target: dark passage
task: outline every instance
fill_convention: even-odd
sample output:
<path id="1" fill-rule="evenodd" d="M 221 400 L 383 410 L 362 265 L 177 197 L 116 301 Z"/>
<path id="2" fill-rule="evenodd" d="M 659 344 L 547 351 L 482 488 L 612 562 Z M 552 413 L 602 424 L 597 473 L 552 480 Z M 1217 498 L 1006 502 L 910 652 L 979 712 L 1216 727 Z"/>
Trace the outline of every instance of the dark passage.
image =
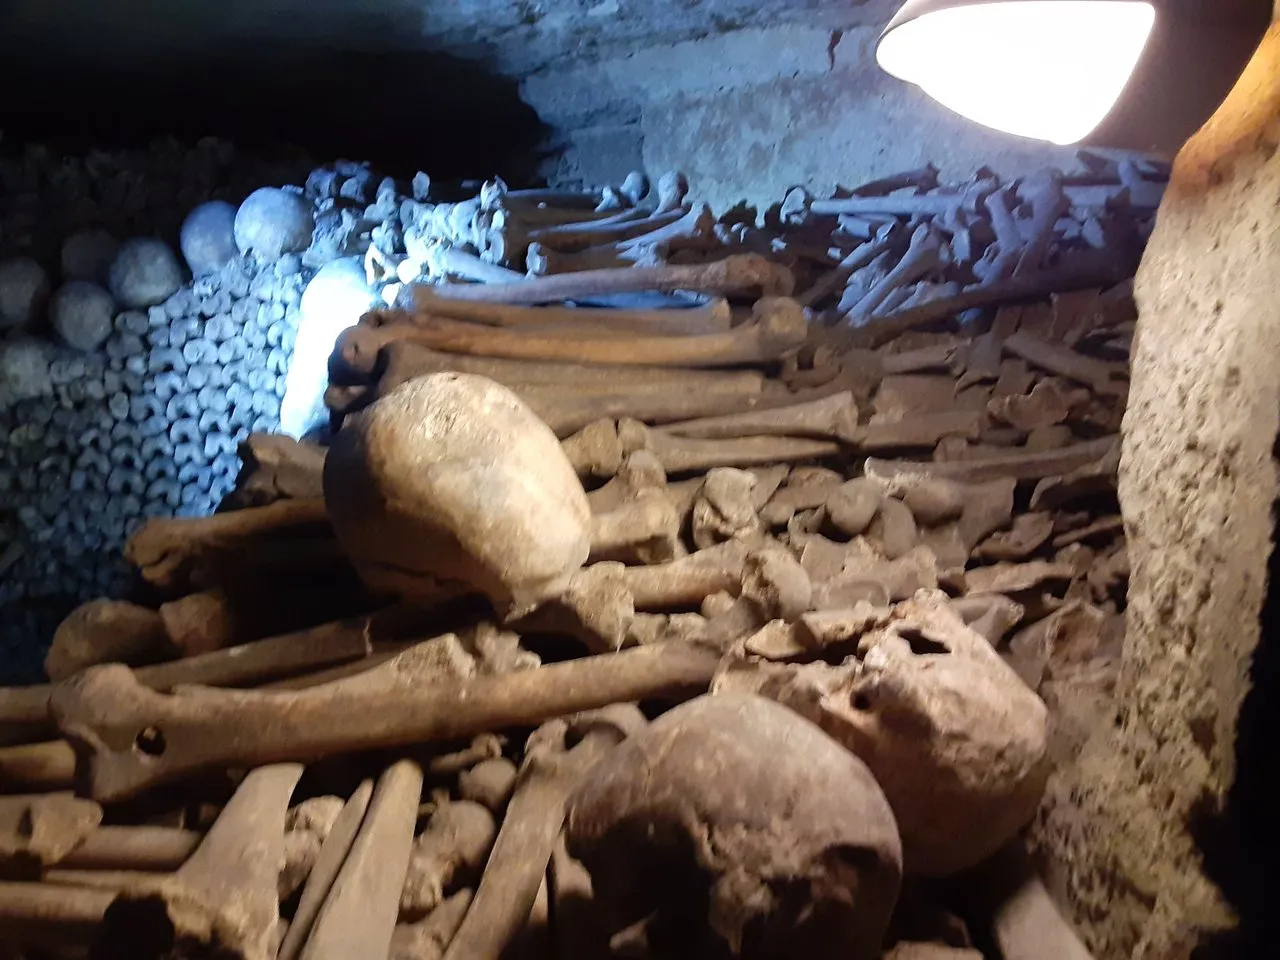
<path id="1" fill-rule="evenodd" d="M 422 169 L 439 181 L 499 174 L 519 183 L 532 173 L 532 152 L 542 135 L 536 112 L 521 102 L 515 83 L 466 60 L 436 52 L 355 53 L 336 49 L 328 52 L 262 46 L 180 60 L 128 58 L 111 65 L 62 63 L 55 52 L 0 57 L 0 86 L 9 91 L 28 90 L 31 94 L 6 96 L 0 115 L 6 145 L 35 141 L 74 155 L 87 150 L 142 146 L 157 136 L 170 135 L 186 142 L 210 135 L 232 140 L 240 150 L 258 150 L 287 143 L 317 158 L 347 157 L 371 162 L 377 169 L 405 178 Z"/>

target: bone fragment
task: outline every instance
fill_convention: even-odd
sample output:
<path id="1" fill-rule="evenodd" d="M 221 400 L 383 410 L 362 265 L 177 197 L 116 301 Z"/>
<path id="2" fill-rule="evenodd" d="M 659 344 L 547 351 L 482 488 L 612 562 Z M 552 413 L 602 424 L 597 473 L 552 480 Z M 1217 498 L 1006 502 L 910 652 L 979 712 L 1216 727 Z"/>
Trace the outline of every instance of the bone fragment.
<path id="1" fill-rule="evenodd" d="M 1026 360 L 1031 364 L 1063 377 L 1084 384 L 1096 393 L 1105 396 L 1119 396 L 1125 391 L 1127 385 L 1118 379 L 1126 373 L 1127 365 L 1097 360 L 1065 347 L 1050 343 L 1025 331 L 1020 330 L 1006 338 L 1003 343 L 1004 350 Z"/>
<path id="2" fill-rule="evenodd" d="M 324 448 L 314 444 L 301 442 L 282 434 L 252 433 L 239 447 L 239 453 L 244 465 L 237 486 L 237 493 L 251 503 L 269 503 L 281 499 L 314 499 L 322 496 L 320 481 L 325 453 Z"/>
<path id="3" fill-rule="evenodd" d="M 0 782 L 6 790 L 37 792 L 68 790 L 74 785 L 76 777 L 76 755 L 71 746 L 64 739 L 39 743 L 0 748 Z"/>
<path id="4" fill-rule="evenodd" d="M 571 223 L 556 225 L 529 231 L 530 240 L 560 251 L 574 251 L 597 245 L 621 242 L 636 238 L 648 241 L 656 231 L 678 222 L 692 211 L 679 207 L 672 210 L 654 214 L 642 219 L 629 218 L 620 222 Z"/>
<path id="5" fill-rule="evenodd" d="M 411 842 L 423 783 L 422 769 L 410 760 L 401 760 L 388 768 L 379 779 L 361 826 L 310 932 L 300 955 L 301 960 L 347 960 L 360 955 L 384 957 L 389 951 L 398 911 L 399 896 L 408 866 Z"/>
<path id="6" fill-rule="evenodd" d="M 722 298 L 715 298 L 700 306 L 685 309 L 641 310 L 574 307 L 525 307 L 502 304 L 477 303 L 437 296 L 432 286 L 417 286 L 413 288 L 414 307 L 420 313 L 490 326 L 518 329 L 562 328 L 589 331 L 609 330 L 638 334 L 693 335 L 725 332 L 730 326 L 732 317 L 728 303 Z"/>
<path id="7" fill-rule="evenodd" d="M 123 958 L 164 957 L 181 943 L 186 951 L 195 943 L 217 955 L 240 960 L 271 960 L 275 955 L 278 914 L 277 875 L 284 851 L 284 824 L 289 798 L 303 770 L 299 764 L 280 764 L 252 770 L 246 777 L 197 850 L 177 872 L 154 888 L 123 891 L 107 910 L 95 945 L 102 958 Z"/>
<path id="8" fill-rule="evenodd" d="M 963 194 L 950 194 L 936 193 L 912 195 L 892 194 L 881 196 L 861 196 L 814 201 L 809 208 L 815 216 L 837 216 L 849 214 L 889 214 L 897 216 L 909 216 L 944 217 L 959 209 L 976 210 L 980 202 L 997 187 L 998 183 L 992 180 L 983 180 L 967 189 Z"/>
<path id="9" fill-rule="evenodd" d="M 1011 529 L 993 533 L 975 549 L 973 555 L 976 559 L 988 561 L 1005 561 L 1024 560 L 1048 541 L 1053 531 L 1053 515 L 1048 513 L 1024 513 L 1015 517 Z"/>
<path id="10" fill-rule="evenodd" d="M 1067 565 L 1038 560 L 1020 564 L 1001 563 L 968 571 L 965 578 L 967 591 L 973 593 L 1014 593 L 1031 589 L 1047 581 L 1059 580 L 1070 581 L 1074 575 L 1074 569 Z"/>
<path id="11" fill-rule="evenodd" d="M 92 801 L 79 799 L 68 793 L 0 796 L 0 865 L 6 876 L 13 875 L 14 869 L 35 872 L 59 862 L 97 828 L 102 818 L 102 808 Z"/>
<path id="12" fill-rule="evenodd" d="M 468 771 L 475 767 L 502 756 L 503 746 L 502 738 L 490 733 L 485 733 L 474 738 L 469 746 L 461 750 L 435 756 L 426 762 L 424 771 L 428 777 L 437 778 L 465 775 Z"/>
<path id="13" fill-rule="evenodd" d="M 1091 464 L 1105 456 L 1115 443 L 1115 437 L 1105 437 L 1094 440 L 1081 442 L 1062 449 L 1035 453 L 1002 455 L 979 460 L 940 462 L 921 462 L 893 461 L 869 458 L 866 463 L 866 472 L 868 476 L 886 480 L 911 475 L 945 478 L 972 483 L 1004 478 L 1024 481 L 1056 476 Z"/>
<path id="14" fill-rule="evenodd" d="M 756 436 L 781 436 L 825 439 L 853 442 L 859 435 L 857 407 L 852 394 L 846 391 L 826 398 L 797 405 L 674 423 L 661 428 L 661 432 L 679 436 L 707 439 L 723 439 Z"/>
<path id="15" fill-rule="evenodd" d="M 57 862 L 60 868 L 83 870 L 156 872 L 176 871 L 194 853 L 203 838 L 200 833 L 185 829 L 148 826 L 100 826 Z"/>
<path id="16" fill-rule="evenodd" d="M 469 800 L 447 801 L 438 803 L 426 828 L 413 842 L 399 903 L 399 915 L 402 920 L 413 921 L 422 919 L 441 905 L 447 893 L 462 887 L 473 887 L 478 880 L 493 847 L 497 831 L 494 816 L 486 806 Z"/>
<path id="17" fill-rule="evenodd" d="M 1004 848 L 974 872 L 966 886 L 969 899 L 983 916 L 990 917 L 990 934 L 1005 960 L 1093 960 L 1093 956 L 1085 947 L 1051 898 L 1020 842 L 1015 841 Z"/>
<path id="18" fill-rule="evenodd" d="M 447 353 L 536 361 L 544 360 L 613 365 L 720 367 L 775 361 L 802 344 L 809 330 L 800 305 L 786 298 L 774 297 L 757 300 L 753 322 L 723 333 L 686 336 L 613 337 L 590 339 L 580 335 L 560 336 L 561 331 L 513 330 L 421 317 L 419 323 L 390 325 L 359 333 L 379 346 L 397 339 L 408 340 Z"/>
<path id="19" fill-rule="evenodd" d="M 54 947 L 84 947 L 92 941 L 105 913 L 116 895 L 111 890 L 66 886 L 57 884 L 0 882 L 0 941 L 8 945 L 26 944 Z"/>
<path id="20" fill-rule="evenodd" d="M 955 436 L 975 440 L 980 436 L 986 421 L 984 414 L 978 411 L 955 410 L 912 415 L 896 420 L 874 421 L 860 428 L 853 441 L 861 451 L 885 451 L 933 446 L 945 437 Z"/>
<path id="21" fill-rule="evenodd" d="M 786 481 L 760 510 L 761 519 L 771 527 L 779 527 L 788 524 L 797 511 L 809 509 L 823 505 L 829 497 L 843 482 L 843 475 L 835 471 L 820 467 L 801 467 L 792 470 Z"/>
<path id="22" fill-rule="evenodd" d="M 81 605 L 63 620 L 56 630 L 52 645 L 45 659 L 45 673 L 51 680 L 56 681 L 71 675 L 86 667 L 107 662 L 119 662 L 136 666 L 159 658 L 165 651 L 165 629 L 155 611 L 125 601 L 98 599 Z"/>
<path id="23" fill-rule="evenodd" d="M 716 467 L 745 467 L 783 462 L 817 459 L 837 455 L 841 449 L 839 443 L 786 437 L 748 437 L 726 440 L 706 440 L 673 436 L 650 430 L 639 423 L 627 423 L 626 428 L 635 438 L 635 445 L 650 450 L 659 458 L 668 474 L 703 471 Z"/>
<path id="24" fill-rule="evenodd" d="M 448 898 L 427 917 L 416 923 L 398 924 L 394 932 L 388 960 L 441 960 L 461 925 L 470 907 L 473 897 L 472 890 L 462 890 Z"/>
<path id="25" fill-rule="evenodd" d="M 295 960 L 303 948 L 361 829 L 374 789 L 373 780 L 365 780 L 360 784 L 346 803 L 326 835 L 318 856 L 309 873 L 291 923 L 277 954 L 277 960 Z"/>
<path id="26" fill-rule="evenodd" d="M 518 772 L 514 763 L 504 757 L 496 757 L 483 761 L 458 776 L 458 790 L 460 798 L 481 804 L 497 816 L 501 816 L 514 790 Z"/>
<path id="27" fill-rule="evenodd" d="M 167 696 L 142 687 L 127 667 L 114 665 L 92 668 L 56 689 L 51 706 L 61 727 L 89 749 L 89 783 L 95 799 L 120 799 L 194 771 L 222 765 L 251 765 L 287 759 L 457 738 L 495 729 L 534 724 L 556 716 L 624 701 L 694 696 L 708 685 L 719 657 L 713 651 L 687 646 L 630 650 L 499 676 L 482 676 L 460 683 L 406 684 L 370 674 L 295 693 L 264 693 L 186 688 Z M 165 748 L 152 755 L 134 746 L 151 729 L 161 732 Z"/>
<path id="28" fill-rule="evenodd" d="M 794 278 L 786 268 L 753 254 L 740 254 L 707 264 L 645 268 L 619 268 L 540 278 L 519 282 L 479 285 L 446 285 L 435 288 L 438 296 L 475 302 L 528 304 L 587 299 L 606 294 L 649 291 L 673 292 L 682 290 L 712 294 L 758 290 L 763 296 L 787 296 L 794 289 Z"/>
<path id="29" fill-rule="evenodd" d="M 666 564 L 626 568 L 624 581 L 637 610 L 659 610 L 697 607 L 705 597 L 723 590 L 738 590 L 749 547 L 740 541 L 729 541 Z"/>
<path id="30" fill-rule="evenodd" d="M 902 258 L 854 304 L 845 315 L 855 323 L 869 316 L 879 308 L 894 291 L 936 272 L 945 264 L 942 244 L 935 229 L 930 224 L 921 224 L 912 234 L 909 248 Z"/>
<path id="31" fill-rule="evenodd" d="M 208 517 L 175 519 L 159 518 L 151 519 L 130 538 L 125 548 L 125 558 L 140 570 L 147 581 L 160 586 L 171 585 L 184 569 L 203 554 L 245 545 L 259 538 L 310 526 L 328 525 L 323 500 L 285 500 L 266 506 L 213 515 Z"/>
<path id="32" fill-rule="evenodd" d="M 518 935 L 531 910 L 565 818 L 568 797 L 589 770 L 619 742 L 645 726 L 644 717 L 635 706 L 618 705 L 567 721 L 550 721 L 531 735 L 518 783 L 473 903 L 446 954 L 446 960 L 498 960 L 509 943 Z M 571 749 L 567 739 L 572 731 L 581 737 Z"/>
<path id="33" fill-rule="evenodd" d="M 679 538 L 681 519 L 670 499 L 662 490 L 641 491 L 634 500 L 611 512 L 592 515 L 590 562 L 615 560 L 625 563 L 654 564 L 675 559 L 685 551 Z"/>

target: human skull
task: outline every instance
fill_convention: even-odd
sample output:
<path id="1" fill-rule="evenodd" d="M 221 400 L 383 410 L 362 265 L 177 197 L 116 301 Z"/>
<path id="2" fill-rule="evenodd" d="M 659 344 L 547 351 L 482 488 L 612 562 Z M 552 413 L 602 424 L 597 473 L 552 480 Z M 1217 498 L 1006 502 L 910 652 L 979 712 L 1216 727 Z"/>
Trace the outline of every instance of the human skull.
<path id="1" fill-rule="evenodd" d="M 552 431 L 515 394 L 483 377 L 443 372 L 406 382 L 350 419 L 332 444 L 324 469 L 324 494 L 335 532 L 365 581 L 374 589 L 425 602 L 467 593 L 485 593 L 504 616 L 516 617 L 561 592 L 589 555 L 591 512 L 582 486 Z"/>
<path id="2" fill-rule="evenodd" d="M 901 830 L 906 873 L 929 876 L 949 875 L 977 864 L 995 851 L 1034 816 L 1047 781 L 1048 712 L 1044 704 L 1004 662 L 985 639 L 967 626 L 939 591 L 922 591 L 888 611 L 858 639 L 857 653 L 836 667 L 822 662 L 786 665 L 740 662 L 725 671 L 716 682 L 716 691 L 753 691 L 788 705 L 821 727 L 866 763 L 887 795 Z"/>
<path id="3" fill-rule="evenodd" d="M 649 955 L 670 958 L 778 958 L 803 956 L 815 960 L 869 960 L 876 957 L 899 889 L 902 851 L 888 801 L 863 763 L 801 716 L 758 696 L 725 695 L 700 698 L 670 711 L 614 749 L 577 788 L 570 800 L 566 830 L 569 852 L 587 866 L 604 920 L 615 941 L 642 939 Z"/>

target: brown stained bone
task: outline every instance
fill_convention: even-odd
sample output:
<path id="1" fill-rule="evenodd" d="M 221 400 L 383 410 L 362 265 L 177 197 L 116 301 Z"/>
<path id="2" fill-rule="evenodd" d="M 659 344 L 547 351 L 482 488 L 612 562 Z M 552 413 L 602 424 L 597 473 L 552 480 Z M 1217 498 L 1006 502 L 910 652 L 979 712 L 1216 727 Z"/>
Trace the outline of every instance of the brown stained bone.
<path id="1" fill-rule="evenodd" d="M 147 581 L 158 586 L 172 585 L 185 569 L 204 554 L 241 546 L 261 539 L 310 527 L 327 526 L 328 520 L 322 500 L 285 500 L 266 506 L 219 514 L 203 518 L 151 519 L 132 535 L 125 548 L 125 558 L 138 569 Z"/>
<path id="2" fill-rule="evenodd" d="M 684 309 L 648 310 L 569 307 L 524 307 L 501 304 L 474 303 L 437 296 L 431 286 L 417 286 L 412 290 L 416 312 L 496 327 L 521 329 L 558 328 L 596 331 L 607 330 L 637 334 L 693 335 L 725 332 L 731 326 L 732 316 L 728 303 L 722 298 L 716 298 L 701 306 Z"/>
<path id="3" fill-rule="evenodd" d="M 985 179 L 972 184 L 961 194 L 936 193 L 909 195 L 895 193 L 883 196 L 861 196 L 812 201 L 809 211 L 816 216 L 837 216 L 849 214 L 887 214 L 897 216 L 949 217 L 959 210 L 976 211 L 984 198 L 998 187 L 998 181 Z"/>
<path id="4" fill-rule="evenodd" d="M 967 572 L 965 578 L 967 591 L 971 593 L 1015 593 L 1035 588 L 1046 582 L 1059 581 L 1070 581 L 1074 576 L 1074 569 L 1068 565 L 1038 560 L 1020 564 L 1010 563 L 998 563 L 991 566 L 977 568 Z"/>
<path id="5" fill-rule="evenodd" d="M 787 404 L 788 395 L 766 394 L 754 389 L 741 393 L 726 392 L 699 393 L 697 384 L 663 383 L 663 391 L 650 390 L 640 393 L 568 393 L 562 390 L 547 391 L 541 388 L 515 389 L 519 396 L 558 436 L 565 437 L 602 418 L 626 418 L 658 425 L 687 421 L 691 419 L 736 414 L 746 411 L 762 411 Z"/>
<path id="6" fill-rule="evenodd" d="M 758 515 L 754 492 L 759 480 L 753 473 L 733 468 L 716 468 L 708 472 L 694 504 L 691 520 L 692 539 L 697 549 L 705 549 L 729 540 L 755 540 L 764 534 L 764 526 Z"/>
<path id="7" fill-rule="evenodd" d="M 365 780 L 356 789 L 343 807 L 324 840 L 318 856 L 309 873 L 292 920 L 278 951 L 276 960 L 295 960 L 303 948 L 355 842 L 364 820 L 374 789 L 373 780 Z"/>
<path id="8" fill-rule="evenodd" d="M 448 898 L 426 918 L 416 923 L 398 924 L 393 934 L 388 960 L 442 960 L 449 945 L 456 935 L 470 907 L 474 895 L 471 890 L 462 890 Z M 289 960 L 281 956 L 280 960 Z"/>
<path id="9" fill-rule="evenodd" d="M 525 263 L 528 276 L 538 277 L 593 270 L 632 267 L 653 267 L 665 265 L 670 250 L 665 242 L 633 248 L 625 248 L 620 244 L 589 247 L 577 253 L 563 253 L 539 243 L 530 244 L 525 254 Z"/>
<path id="10" fill-rule="evenodd" d="M 496 816 L 501 816 L 514 790 L 518 769 L 513 762 L 504 757 L 494 757 L 481 762 L 458 776 L 458 793 L 461 798 L 481 804 Z"/>
<path id="11" fill-rule="evenodd" d="M 68 886 L 59 884 L 0 882 L 0 943 L 10 946 L 21 944 L 54 948 L 83 948 L 93 940 L 105 913 L 115 897 L 112 890 Z"/>
<path id="12" fill-rule="evenodd" d="M 176 828 L 145 826 L 100 826 L 58 862 L 58 866 L 65 869 L 86 870 L 156 872 L 175 871 L 194 853 L 203 838 L 201 834 L 194 831 Z"/>
<path id="13" fill-rule="evenodd" d="M 819 459 L 837 455 L 842 449 L 840 444 L 834 442 L 774 436 L 747 437 L 725 440 L 705 440 L 674 436 L 650 430 L 639 423 L 625 421 L 625 427 L 634 438 L 634 447 L 650 450 L 657 456 L 668 474 L 703 471 L 716 467 L 743 467 Z M 620 435 L 624 427 L 620 423 Z"/>
<path id="14" fill-rule="evenodd" d="M 68 790 L 73 787 L 76 777 L 76 755 L 71 746 L 64 739 L 47 742 L 0 748 L 0 783 L 6 791 L 42 792 Z"/>
<path id="15" fill-rule="evenodd" d="M 642 254 L 645 250 L 669 244 L 673 247 L 700 249 L 713 249 L 717 246 L 712 234 L 717 221 L 706 204 L 693 205 L 679 219 L 643 235 L 623 240 L 616 245 L 622 254 Z"/>
<path id="16" fill-rule="evenodd" d="M 837 267 L 821 276 L 807 289 L 796 298 L 805 307 L 812 307 L 846 284 L 851 276 L 869 265 L 885 254 L 890 252 L 898 246 L 898 230 L 891 226 L 879 234 L 874 242 L 861 245 L 843 258 Z"/>
<path id="17" fill-rule="evenodd" d="M 202 654 L 234 645 L 237 633 L 237 627 L 233 607 L 225 591 L 216 588 L 211 590 L 197 592 L 161 605 L 159 612 L 167 639 L 184 657 Z"/>
<path id="18" fill-rule="evenodd" d="M 1020 330 L 1006 338 L 1003 343 L 1004 350 L 1026 360 L 1030 364 L 1071 380 L 1084 384 L 1094 392 L 1104 396 L 1117 396 L 1123 394 L 1128 385 L 1119 378 L 1127 376 L 1127 364 L 1095 360 L 1069 348 L 1050 343 L 1024 330 Z"/>
<path id="19" fill-rule="evenodd" d="M 77 799 L 68 792 L 0 797 L 0 873 L 8 876 L 20 871 L 35 873 L 62 860 L 99 827 L 103 812 L 100 806 L 92 801 Z"/>
<path id="20" fill-rule="evenodd" d="M 119 799 L 201 769 L 226 765 L 251 765 L 287 759 L 460 738 L 490 730 L 538 723 L 553 717 L 624 701 L 694 696 L 708 685 L 718 660 L 716 652 L 688 645 L 623 651 L 510 674 L 435 684 L 398 682 L 395 674 L 375 676 L 375 672 L 295 693 L 263 693 L 185 688 L 172 695 L 157 694 L 140 685 L 128 668 L 118 665 L 93 668 L 56 689 L 51 706 L 61 728 L 86 746 L 91 794 L 100 799 Z M 139 738 L 155 744 L 149 730 L 161 734 L 165 748 L 152 755 L 136 747 Z"/>
<path id="21" fill-rule="evenodd" d="M 120 662 L 135 666 L 160 658 L 167 652 L 164 626 L 156 612 L 129 602 L 104 598 L 90 601 L 78 607 L 62 621 L 55 633 L 52 645 L 45 659 L 45 671 L 50 680 L 58 681 L 89 666 L 107 662 Z"/>
<path id="22" fill-rule="evenodd" d="M 302 888 L 314 866 L 327 836 L 344 806 L 343 798 L 331 795 L 323 795 L 308 799 L 290 809 L 286 818 L 285 857 L 279 873 L 279 898 L 282 902 L 288 900 Z"/>
<path id="23" fill-rule="evenodd" d="M 1107 454 L 1115 444 L 1115 437 L 1105 437 L 1094 440 L 1081 442 L 1062 449 L 1032 453 L 1013 453 L 981 459 L 944 462 L 919 462 L 897 461 L 867 458 L 866 475 L 882 479 L 892 479 L 905 476 L 941 477 L 970 483 L 976 483 L 1005 478 L 1021 481 L 1037 480 L 1058 475 L 1091 465 Z"/>
<path id="24" fill-rule="evenodd" d="M 645 719 L 635 706 L 619 704 L 603 710 L 543 725 L 530 737 L 518 784 L 469 912 L 446 954 L 446 960 L 498 960 L 508 945 L 516 938 L 531 910 L 565 818 L 568 798 L 587 772 L 603 759 L 617 744 L 645 727 Z M 577 740 L 571 748 L 570 736 Z"/>
<path id="25" fill-rule="evenodd" d="M 760 509 L 761 519 L 771 527 L 786 526 L 798 511 L 811 509 L 823 505 L 829 497 L 843 482 L 843 475 L 836 471 L 821 467 L 799 467 L 792 469 L 785 482 Z"/>
<path id="26" fill-rule="evenodd" d="M 280 434 L 252 433 L 239 447 L 238 451 L 244 465 L 237 483 L 237 496 L 249 504 L 266 504 L 281 499 L 314 499 L 322 496 L 320 481 L 325 453 L 324 448 L 314 444 L 301 442 Z"/>
<path id="27" fill-rule="evenodd" d="M 1025 612 L 1023 607 L 1002 594 L 972 594 L 953 599 L 951 605 L 969 628 L 981 635 L 995 648 L 1008 632 L 1022 620 Z"/>
<path id="28" fill-rule="evenodd" d="M 746 395 L 760 393 L 765 382 L 762 374 L 751 371 L 701 371 L 627 367 L 501 359 L 441 353 L 411 342 L 389 343 L 381 353 L 386 362 L 379 381 L 381 392 L 387 392 L 409 379 L 426 374 L 451 371 L 479 375 L 519 390 L 536 387 L 565 389 L 569 387 L 587 393 L 633 393 L 668 390 L 681 385 L 706 393 L 730 393 Z M 358 326 L 343 334 L 338 346 L 345 367 L 372 376 L 380 358 L 377 353 L 349 351 L 347 337 L 355 337 L 364 327 Z"/>
<path id="29" fill-rule="evenodd" d="M 447 285 L 434 288 L 439 296 L 475 302 L 521 304 L 535 304 L 586 299 L 607 294 L 650 291 L 673 292 L 682 290 L 712 294 L 736 293 L 757 291 L 766 296 L 787 296 L 794 289 L 794 279 L 789 270 L 756 254 L 740 254 L 718 261 L 700 265 L 600 270 L 507 283 L 478 285 Z"/>
<path id="30" fill-rule="evenodd" d="M 591 524 L 591 547 L 590 562 L 613 561 L 634 564 L 649 564 L 666 562 L 677 558 L 685 552 L 680 537 L 681 517 L 668 495 L 662 490 L 647 490 L 639 492 L 632 501 L 610 512 L 592 515 Z"/>
<path id="31" fill-rule="evenodd" d="M 1024 513 L 1016 516 L 1010 529 L 995 532 L 975 548 L 973 555 L 976 559 L 987 561 L 1007 561 L 1024 560 L 1046 543 L 1053 533 L 1054 517 L 1049 513 Z"/>
<path id="32" fill-rule="evenodd" d="M 651 452 L 642 449 L 628 453 L 624 451 L 614 421 L 606 420 L 586 427 L 579 435 L 586 439 L 590 430 L 592 453 L 589 458 L 592 462 L 612 464 L 616 455 L 618 466 L 607 483 L 586 494 L 593 513 L 607 513 L 634 499 L 640 492 L 651 489 L 668 490 L 665 471 L 659 461 Z M 576 455 L 570 453 L 571 460 Z"/>
<path id="33" fill-rule="evenodd" d="M 740 587 L 749 547 L 741 541 L 732 540 L 703 550 L 667 564 L 628 568 L 624 573 L 624 583 L 637 610 L 691 609 L 696 607 L 708 596 L 721 591 L 737 591 Z"/>
<path id="34" fill-rule="evenodd" d="M 754 321 L 725 332 L 688 336 L 629 336 L 622 334 L 591 338 L 574 331 L 513 330 L 420 316 L 417 323 L 354 328 L 344 333 L 341 351 L 361 354 L 375 352 L 395 340 L 407 340 L 442 352 L 531 361 L 554 361 L 605 365 L 719 367 L 775 362 L 802 344 L 809 330 L 800 305 L 784 297 L 765 297 L 755 303 Z M 359 348 L 349 346 L 354 339 L 359 341 Z"/>
<path id="35" fill-rule="evenodd" d="M 731 414 L 669 424 L 661 428 L 661 432 L 678 436 L 706 439 L 724 439 L 757 436 L 787 436 L 854 442 L 859 435 L 857 406 L 851 392 L 845 391 L 811 402 L 745 413 Z"/>
<path id="36" fill-rule="evenodd" d="M 303 770 L 299 764 L 279 764 L 250 771 L 193 856 L 171 877 L 153 888 L 124 891 L 108 909 L 95 945 L 95 956 L 107 960 L 168 956 L 169 951 L 203 949 L 214 955 L 243 960 L 271 960 L 275 954 L 278 916 L 277 875 L 284 851 L 284 822 L 290 796 Z"/>
<path id="37" fill-rule="evenodd" d="M 995 396 L 988 404 L 988 410 L 992 416 L 1021 430 L 1029 432 L 1063 423 L 1070 416 L 1073 398 L 1064 392 L 1059 382 L 1051 379 L 1039 381 L 1027 395 Z"/>
<path id="38" fill-rule="evenodd" d="M 874 421 L 859 428 L 853 442 L 860 450 L 880 452 L 933 446 L 946 437 L 961 437 L 967 439 L 977 439 L 981 434 L 986 418 L 980 411 L 954 410 L 910 415 L 900 419 Z"/>
<path id="39" fill-rule="evenodd" d="M 1059 508 L 1080 499 L 1114 492 L 1121 451 L 1119 439 L 1114 439 L 1112 444 L 1096 460 L 1076 466 L 1070 466 L 1063 474 L 1047 476 L 1037 484 L 1032 494 L 1030 506 L 1033 510 Z"/>
<path id="40" fill-rule="evenodd" d="M 474 887 L 492 850 L 497 832 L 497 825 L 492 812 L 482 804 L 464 799 L 460 801 L 446 800 L 438 803 L 425 830 L 413 841 L 407 871 L 399 901 L 399 917 L 406 921 L 420 920 L 439 907 L 447 894 L 460 887 Z"/>
<path id="41" fill-rule="evenodd" d="M 408 866 L 411 842 L 423 783 L 422 769 L 410 760 L 402 760 L 389 767 L 378 780 L 361 826 L 308 936 L 300 955 L 303 960 L 345 960 L 358 956 L 385 956 L 389 950 L 398 912 L 399 896 Z"/>

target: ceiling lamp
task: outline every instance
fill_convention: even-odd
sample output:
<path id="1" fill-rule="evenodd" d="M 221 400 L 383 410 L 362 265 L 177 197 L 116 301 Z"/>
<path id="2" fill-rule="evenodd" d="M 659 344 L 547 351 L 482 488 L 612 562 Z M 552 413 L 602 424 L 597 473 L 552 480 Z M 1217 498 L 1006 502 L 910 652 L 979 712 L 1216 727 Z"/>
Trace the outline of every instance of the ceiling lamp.
<path id="1" fill-rule="evenodd" d="M 1169 0 L 908 0 L 884 31 L 877 47 L 877 62 L 890 74 L 916 85 L 945 106 L 974 121 L 1005 132 L 1065 145 L 1085 141 L 1098 145 L 1150 150 L 1174 149 L 1209 116 L 1239 74 L 1262 35 L 1269 12 L 1249 0 L 1183 0 L 1171 5 Z M 1154 100 L 1153 87 L 1163 95 Z"/>

